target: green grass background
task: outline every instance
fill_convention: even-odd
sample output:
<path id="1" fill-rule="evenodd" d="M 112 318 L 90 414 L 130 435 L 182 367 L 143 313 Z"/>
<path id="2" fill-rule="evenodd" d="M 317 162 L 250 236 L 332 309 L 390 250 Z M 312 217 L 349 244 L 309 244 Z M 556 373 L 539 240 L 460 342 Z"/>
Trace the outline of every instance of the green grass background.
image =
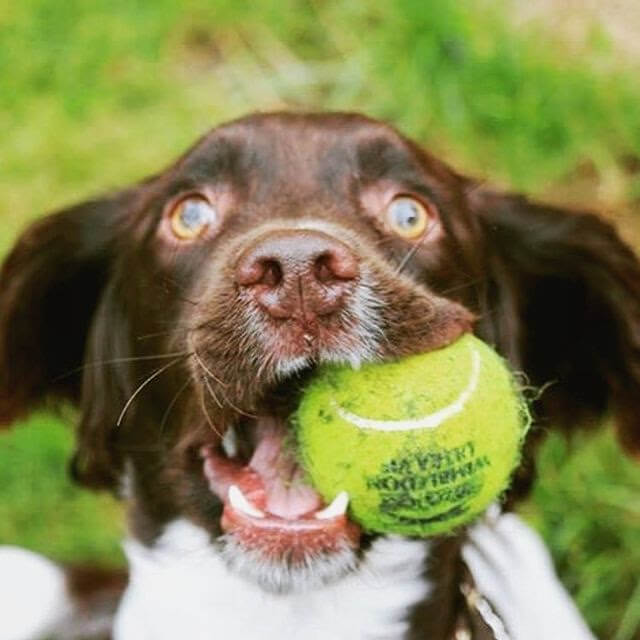
<path id="1" fill-rule="evenodd" d="M 520 2 L 394 0 L 390 2 L 271 0 L 247 3 L 236 0 L 91 0 L 22 0 L 0 0 L 0 254 L 29 219 L 90 194 L 126 183 L 164 166 L 212 124 L 250 111 L 280 108 L 358 110 L 391 121 L 465 172 L 557 202 L 599 209 L 614 220 L 628 240 L 640 247 L 640 62 L 612 26 L 585 13 L 566 17 L 561 0 L 531 19 L 523 19 Z M 548 541 L 563 579 L 599 637 L 620 640 L 640 639 L 640 467 L 622 456 L 608 429 L 569 444 L 553 434 L 542 449 L 539 481 L 523 512 Z M 121 508 L 111 499 L 77 490 L 65 477 L 72 436 L 69 421 L 41 414 L 0 438 L 0 542 L 19 543 L 65 561 L 122 562 L 117 541 L 123 529 Z"/>

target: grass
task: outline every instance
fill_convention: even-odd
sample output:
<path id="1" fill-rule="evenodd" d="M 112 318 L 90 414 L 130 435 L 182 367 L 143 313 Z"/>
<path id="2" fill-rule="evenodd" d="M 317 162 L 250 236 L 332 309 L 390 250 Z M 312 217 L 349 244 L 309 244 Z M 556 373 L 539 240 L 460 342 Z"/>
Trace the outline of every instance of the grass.
<path id="1" fill-rule="evenodd" d="M 539 463 L 540 476 L 529 502 L 522 509 L 523 514 L 536 526 L 550 547 L 559 573 L 594 629 L 599 631 L 598 637 L 619 640 L 637 638 L 640 627 L 640 473 L 636 462 L 622 457 L 610 430 L 590 436 L 577 437 L 571 446 L 559 435 L 552 435 L 540 452 Z"/>
<path id="2" fill-rule="evenodd" d="M 96 561 L 105 567 L 123 563 L 119 540 L 125 531 L 121 506 L 107 495 L 98 495 L 76 488 L 66 472 L 72 446 L 72 433 L 68 426 L 42 413 L 35 416 L 25 424 L 2 436 L 0 447 L 0 542 L 18 544 L 39 551 L 48 556 L 64 562 Z"/>
<path id="3" fill-rule="evenodd" d="M 515 28 L 512 5 L 505 2 L 440 0 L 436 11 L 418 0 L 359 3 L 337 1 L 265 0 L 259 4 L 228 0 L 83 1 L 0 0 L 0 254 L 6 250 L 21 227 L 35 216 L 96 191 L 127 183 L 163 166 L 212 124 L 258 108 L 355 109 L 392 121 L 464 171 L 540 196 L 599 208 L 615 215 L 626 237 L 640 242 L 638 203 L 640 195 L 640 93 L 636 61 L 620 58 L 616 41 L 595 23 L 578 49 L 542 23 Z M 623 461 L 610 433 L 566 443 L 554 435 L 542 449 L 540 481 L 524 511 L 548 541 L 563 578 L 600 637 L 624 640 L 640 637 L 640 471 L 631 461 Z M 115 502 L 80 491 L 63 478 L 72 438 L 69 429 L 49 416 L 41 415 L 0 438 L 0 541 L 23 544 L 64 560 L 121 561 L 116 549 L 123 523 Z"/>

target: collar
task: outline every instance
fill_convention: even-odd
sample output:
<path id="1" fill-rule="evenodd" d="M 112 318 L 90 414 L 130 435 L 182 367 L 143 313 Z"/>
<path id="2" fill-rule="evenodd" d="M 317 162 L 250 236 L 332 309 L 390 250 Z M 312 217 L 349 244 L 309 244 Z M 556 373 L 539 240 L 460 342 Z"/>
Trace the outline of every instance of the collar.
<path id="1" fill-rule="evenodd" d="M 503 621 L 491 605 L 478 589 L 468 568 L 463 563 L 460 586 L 461 604 L 452 635 L 450 640 L 512 640 Z"/>

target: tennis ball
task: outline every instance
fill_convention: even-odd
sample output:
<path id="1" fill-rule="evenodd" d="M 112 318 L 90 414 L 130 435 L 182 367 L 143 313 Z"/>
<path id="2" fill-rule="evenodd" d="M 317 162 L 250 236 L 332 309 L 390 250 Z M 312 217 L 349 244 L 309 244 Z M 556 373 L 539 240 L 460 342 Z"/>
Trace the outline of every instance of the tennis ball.
<path id="1" fill-rule="evenodd" d="M 445 348 L 391 362 L 366 365 L 357 370 L 344 366 L 328 366 L 321 368 L 304 393 L 294 420 L 300 457 L 310 482 L 328 503 L 342 490 L 349 492 L 351 517 L 367 531 L 422 536 L 444 533 L 471 520 L 485 510 L 507 487 L 511 473 L 519 461 L 522 442 L 530 421 L 526 405 L 505 362 L 484 342 L 468 334 Z"/>

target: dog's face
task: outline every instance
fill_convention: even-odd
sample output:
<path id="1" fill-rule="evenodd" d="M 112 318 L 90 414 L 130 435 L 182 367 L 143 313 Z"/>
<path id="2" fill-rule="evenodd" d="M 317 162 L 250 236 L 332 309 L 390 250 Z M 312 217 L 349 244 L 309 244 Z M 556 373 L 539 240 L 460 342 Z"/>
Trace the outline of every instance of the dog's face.
<path id="1" fill-rule="evenodd" d="M 592 217 L 536 207 L 518 199 L 486 191 L 447 168 L 387 126 L 356 115 L 275 115 L 253 116 L 213 130 L 166 172 L 118 194 L 53 215 L 27 231 L 4 266 L 0 303 L 0 419 L 7 422 L 47 396 L 69 398 L 82 407 L 74 472 L 88 484 L 128 488 L 134 532 L 144 540 L 152 540 L 170 520 L 184 515 L 205 528 L 231 567 L 270 589 L 281 590 L 337 579 L 356 565 L 366 539 L 346 515 L 344 501 L 327 506 L 305 480 L 291 443 L 289 421 L 307 377 L 322 363 L 335 362 L 353 365 L 441 348 L 472 328 L 500 349 L 537 384 L 557 382 L 537 410 L 552 419 L 604 411 L 611 397 L 617 403 L 624 442 L 632 448 L 639 440 L 632 410 L 640 382 L 640 270 L 634 257 L 607 225 Z"/>

